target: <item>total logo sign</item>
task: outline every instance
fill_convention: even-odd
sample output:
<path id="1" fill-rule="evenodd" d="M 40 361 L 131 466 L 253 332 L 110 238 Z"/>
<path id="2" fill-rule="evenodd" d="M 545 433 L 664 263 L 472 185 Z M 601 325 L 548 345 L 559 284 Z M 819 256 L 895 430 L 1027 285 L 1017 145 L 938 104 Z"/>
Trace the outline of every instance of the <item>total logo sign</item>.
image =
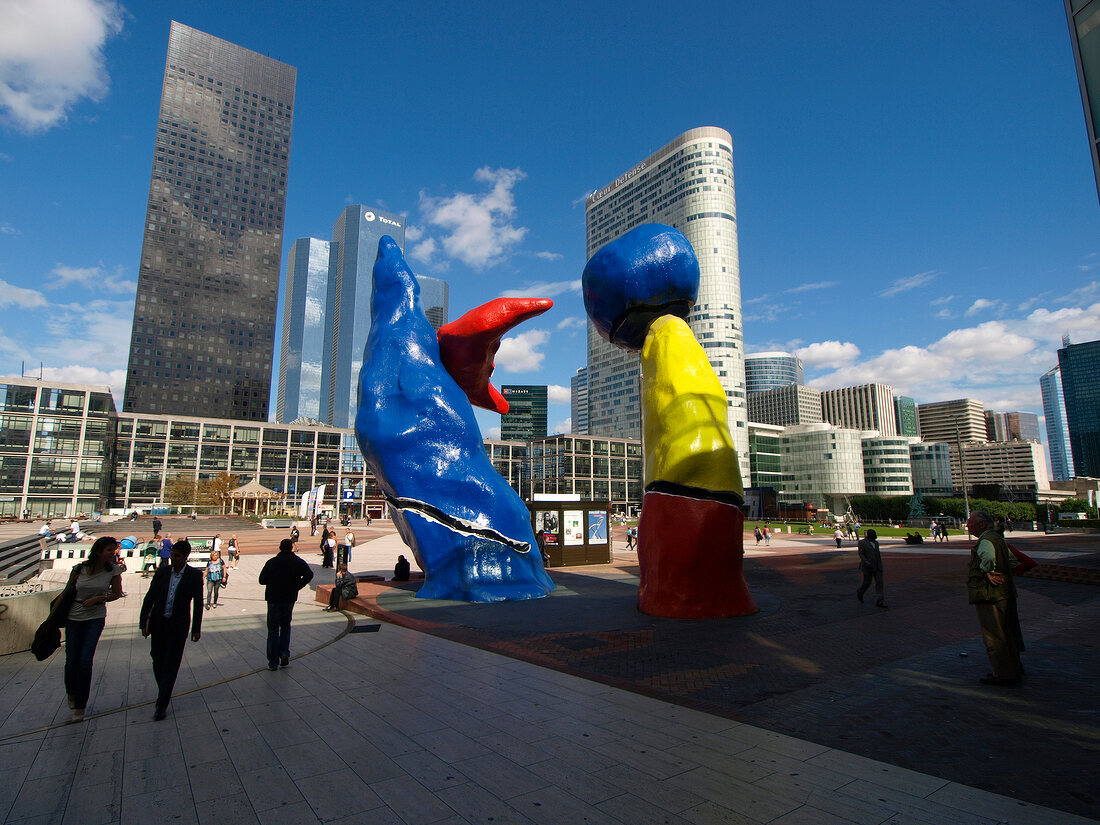
<path id="1" fill-rule="evenodd" d="M 380 223 L 396 227 L 400 227 L 401 223 L 377 214 L 371 211 L 366 211 L 363 216 L 365 221 L 372 222 L 377 219 Z"/>

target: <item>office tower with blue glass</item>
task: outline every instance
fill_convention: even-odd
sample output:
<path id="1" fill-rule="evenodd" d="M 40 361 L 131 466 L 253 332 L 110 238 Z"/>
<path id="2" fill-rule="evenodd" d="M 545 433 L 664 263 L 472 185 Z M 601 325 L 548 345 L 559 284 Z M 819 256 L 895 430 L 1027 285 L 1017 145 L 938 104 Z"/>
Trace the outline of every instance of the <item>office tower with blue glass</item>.
<path id="1" fill-rule="evenodd" d="M 803 363 L 800 359 L 787 352 L 772 351 L 749 354 L 745 355 L 746 393 L 760 392 L 794 384 L 800 385 L 804 383 Z"/>
<path id="2" fill-rule="evenodd" d="M 1100 340 L 1078 344 L 1068 344 L 1058 351 L 1059 365 L 1074 469 L 1077 477 L 1100 477 Z"/>
<path id="3" fill-rule="evenodd" d="M 124 412 L 194 415 L 263 421 L 268 419 L 288 167 L 296 78 L 296 68 L 173 21 L 171 27 L 154 148 L 123 405 Z"/>
<path id="4" fill-rule="evenodd" d="M 578 434 L 588 434 L 588 392 L 587 367 L 580 367 L 572 378 L 570 383 L 571 395 L 571 410 L 572 432 Z"/>
<path id="5" fill-rule="evenodd" d="M 738 454 L 742 479 L 750 478 L 742 317 L 731 136 L 725 129 L 704 126 L 684 133 L 589 196 L 586 202 L 587 256 L 642 223 L 662 223 L 679 229 L 693 246 L 700 264 L 700 284 L 696 302 L 687 320 L 722 385 L 727 404 L 727 420 Z M 640 362 L 638 354 L 627 352 L 603 340 L 589 320 L 587 341 L 588 431 L 592 435 L 634 438 L 641 437 Z"/>
<path id="6" fill-rule="evenodd" d="M 1051 478 L 1055 481 L 1071 480 L 1076 476 L 1070 445 L 1070 438 L 1062 387 L 1060 367 L 1055 366 L 1040 377 L 1040 384 L 1052 473 Z"/>
<path id="7" fill-rule="evenodd" d="M 420 300 L 421 306 L 428 320 L 436 331 L 449 322 L 449 284 L 444 280 L 428 276 L 416 275 L 415 277 L 420 287 Z"/>
<path id="8" fill-rule="evenodd" d="M 330 275 L 327 303 L 326 342 L 327 355 L 323 364 L 321 380 L 322 394 L 327 399 L 323 420 L 336 427 L 350 427 L 355 420 L 358 378 L 371 321 L 370 303 L 373 284 L 373 269 L 381 236 L 390 235 L 404 251 L 406 222 L 404 216 L 361 205 L 349 205 L 341 212 L 333 227 L 332 271 Z"/>
<path id="9" fill-rule="evenodd" d="M 911 397 L 899 395 L 894 397 L 895 421 L 898 436 L 915 437 L 920 437 L 919 419 L 915 400 Z"/>
<path id="10" fill-rule="evenodd" d="M 285 283 L 282 331 L 276 411 L 276 421 L 285 424 L 301 418 L 321 420 L 321 376 L 325 353 L 325 341 L 327 325 L 327 302 L 330 271 L 331 242 L 314 238 L 300 238 L 295 241 L 289 252 Z"/>

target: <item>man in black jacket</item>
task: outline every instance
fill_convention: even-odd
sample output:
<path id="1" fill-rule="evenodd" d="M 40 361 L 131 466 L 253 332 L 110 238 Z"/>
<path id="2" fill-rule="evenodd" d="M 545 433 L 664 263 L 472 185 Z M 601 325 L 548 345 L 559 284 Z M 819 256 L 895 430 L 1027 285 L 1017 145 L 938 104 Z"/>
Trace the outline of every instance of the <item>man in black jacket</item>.
<path id="1" fill-rule="evenodd" d="M 203 577 L 201 571 L 188 565 L 187 559 L 191 551 L 190 543 L 181 539 L 172 546 L 170 564 L 161 566 L 155 573 L 140 610 L 139 623 L 144 637 L 151 637 L 151 655 L 158 693 L 153 720 L 164 720 L 182 658 L 189 630 L 193 643 L 200 640 L 203 599 Z"/>
<path id="2" fill-rule="evenodd" d="M 288 666 L 290 653 L 290 629 L 293 610 L 299 591 L 311 581 L 314 575 L 309 565 L 294 552 L 294 544 L 289 538 L 280 541 L 279 552 L 266 562 L 259 576 L 259 583 L 266 585 L 265 598 L 267 602 L 267 623 L 268 629 L 267 650 L 268 668 L 273 671 Z"/>

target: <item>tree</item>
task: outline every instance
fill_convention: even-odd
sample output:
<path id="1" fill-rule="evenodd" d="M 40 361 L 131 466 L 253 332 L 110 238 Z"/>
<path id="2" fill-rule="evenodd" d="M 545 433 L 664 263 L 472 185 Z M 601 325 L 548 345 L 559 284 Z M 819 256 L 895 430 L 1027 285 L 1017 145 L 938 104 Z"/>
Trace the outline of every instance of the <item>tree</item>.
<path id="1" fill-rule="evenodd" d="M 165 484 L 163 496 L 166 502 L 179 505 L 193 505 L 197 503 L 198 497 L 198 487 L 193 476 L 189 474 L 175 474 L 169 478 Z"/>
<path id="2" fill-rule="evenodd" d="M 230 499 L 229 493 L 241 485 L 238 477 L 224 471 L 213 477 L 204 479 L 198 484 L 197 495 L 197 502 L 205 505 L 224 506 Z"/>

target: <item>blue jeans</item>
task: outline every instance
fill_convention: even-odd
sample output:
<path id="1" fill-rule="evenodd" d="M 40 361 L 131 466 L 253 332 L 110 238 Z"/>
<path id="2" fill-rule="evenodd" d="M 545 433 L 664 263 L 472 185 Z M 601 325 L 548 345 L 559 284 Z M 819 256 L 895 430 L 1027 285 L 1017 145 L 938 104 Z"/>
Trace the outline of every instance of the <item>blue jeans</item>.
<path id="1" fill-rule="evenodd" d="M 289 658 L 290 652 L 290 638 L 291 624 L 294 602 L 268 602 L 267 609 L 267 625 L 268 629 L 267 646 L 267 656 L 269 666 L 278 666 L 280 658 Z"/>
<path id="2" fill-rule="evenodd" d="M 66 692 L 73 697 L 75 709 L 82 710 L 86 708 L 90 692 L 93 660 L 98 641 L 105 626 L 105 618 L 80 621 L 66 620 L 65 639 L 66 659 L 64 673 Z"/>

